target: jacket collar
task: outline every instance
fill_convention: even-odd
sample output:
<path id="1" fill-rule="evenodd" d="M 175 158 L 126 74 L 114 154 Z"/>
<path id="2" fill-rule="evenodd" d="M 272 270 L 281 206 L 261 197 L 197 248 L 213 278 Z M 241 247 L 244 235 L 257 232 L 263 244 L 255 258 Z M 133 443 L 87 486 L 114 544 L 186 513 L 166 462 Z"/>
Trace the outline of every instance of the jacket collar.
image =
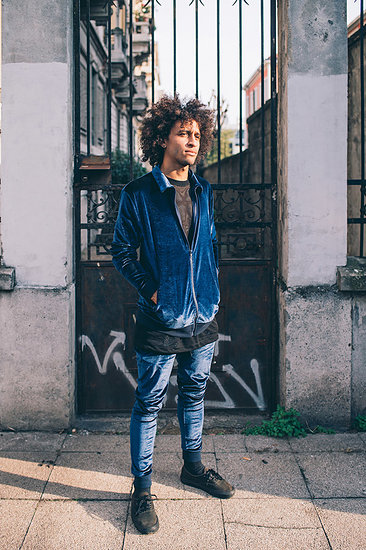
<path id="1" fill-rule="evenodd" d="M 152 170 L 152 174 L 161 192 L 167 191 L 166 189 L 175 187 L 169 182 L 167 177 L 163 174 L 158 165 L 155 165 Z M 200 188 L 201 191 L 203 188 L 201 184 L 198 180 L 196 176 L 190 168 L 188 177 L 190 182 L 194 184 L 194 188 Z"/>

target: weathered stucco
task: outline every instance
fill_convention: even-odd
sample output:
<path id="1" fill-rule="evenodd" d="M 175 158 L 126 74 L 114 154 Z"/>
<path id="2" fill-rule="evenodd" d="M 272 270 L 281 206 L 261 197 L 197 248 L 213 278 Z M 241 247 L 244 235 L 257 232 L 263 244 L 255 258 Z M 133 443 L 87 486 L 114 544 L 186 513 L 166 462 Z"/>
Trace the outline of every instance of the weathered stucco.
<path id="1" fill-rule="evenodd" d="M 67 63 L 69 54 L 69 41 L 65 39 L 66 33 L 71 34 L 72 28 L 70 16 L 72 12 L 72 3 L 68 0 L 48 2 L 41 0 L 28 0 L 24 2 L 15 2 L 11 0 L 2 0 L 3 25 L 2 29 L 3 53 L 3 63 L 41 63 L 58 62 Z"/>
<path id="2" fill-rule="evenodd" d="M 56 2 L 37 0 L 21 3 L 3 0 L 2 84 L 2 152 L 1 213 L 2 263 L 15 270 L 16 289 L 0 292 L 0 423 L 2 428 L 12 427 L 16 429 L 61 429 L 69 426 L 74 414 L 75 400 L 75 330 L 72 239 L 73 118 L 72 1 Z"/>
<path id="3" fill-rule="evenodd" d="M 282 63 L 288 62 L 287 87 L 285 91 L 287 95 L 287 186 L 288 264 L 284 273 L 287 286 L 300 286 L 334 284 L 336 280 L 336 266 L 346 264 L 347 214 L 346 210 L 347 200 L 347 46 L 346 1 L 334 3 L 330 0 L 301 1 L 288 0 L 287 48 L 287 57 L 280 56 Z M 286 11 L 286 2 L 280 9 Z M 286 124 L 282 118 L 281 123 Z"/>
<path id="4" fill-rule="evenodd" d="M 290 24 L 288 41 L 289 53 L 289 72 L 294 71 L 298 73 L 321 75 L 347 74 L 347 59 L 346 0 L 300 0 L 288 0 L 288 16 Z"/>
<path id="5" fill-rule="evenodd" d="M 285 334 L 286 355 L 282 373 L 282 399 L 286 407 L 293 407 L 301 412 L 302 418 L 310 423 L 321 423 L 331 425 L 349 425 L 351 410 L 351 356 L 352 352 L 351 299 L 327 287 L 289 291 L 283 293 L 282 312 Z"/>
<path id="6" fill-rule="evenodd" d="M 0 292 L 0 355 L 1 359 L 0 378 L 0 429 L 12 428 L 17 429 L 60 429 L 69 427 L 74 415 L 75 372 L 73 344 L 75 336 L 74 329 L 74 289 L 71 285 L 68 289 L 20 289 L 16 287 L 13 292 Z"/>
<path id="7" fill-rule="evenodd" d="M 327 0 L 286 0 L 279 3 L 279 116 L 278 149 L 279 260 L 280 280 L 279 298 L 280 332 L 279 350 L 280 362 L 279 385 L 281 403 L 287 407 L 295 407 L 308 422 L 338 425 L 349 425 L 351 417 L 352 343 L 352 297 L 337 291 L 335 286 L 337 267 L 346 263 L 347 243 L 347 47 L 346 1 L 334 2 Z"/>
<path id="8" fill-rule="evenodd" d="M 366 415 L 366 294 L 364 293 L 359 295 L 355 295 L 353 299 L 352 318 L 353 323 L 352 356 L 352 416 L 353 418 L 359 414 Z"/>

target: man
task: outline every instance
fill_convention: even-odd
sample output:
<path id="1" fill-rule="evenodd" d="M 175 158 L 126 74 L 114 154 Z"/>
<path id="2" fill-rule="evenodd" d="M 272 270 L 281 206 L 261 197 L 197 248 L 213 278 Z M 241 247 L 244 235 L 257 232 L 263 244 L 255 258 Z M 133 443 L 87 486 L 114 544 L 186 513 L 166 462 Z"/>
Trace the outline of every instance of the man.
<path id="1" fill-rule="evenodd" d="M 132 520 L 141 533 L 153 533 L 160 527 L 150 492 L 153 452 L 157 417 L 167 391 L 170 376 L 175 358 L 178 364 L 178 414 L 184 463 L 181 473 L 182 483 L 201 489 L 214 496 L 227 499 L 234 494 L 234 488 L 213 470 L 205 468 L 201 461 L 203 417 L 203 401 L 218 329 L 215 317 L 219 301 L 218 270 L 218 249 L 213 218 L 213 195 L 211 186 L 205 179 L 196 176 L 190 168 L 208 151 L 212 142 L 214 113 L 195 98 L 183 104 L 178 97 L 163 96 L 147 113 L 141 125 L 141 145 L 144 161 L 149 161 L 153 168 L 151 172 L 127 184 L 122 191 L 112 247 L 113 264 L 139 292 L 138 311 L 136 322 L 135 345 L 138 370 L 138 385 L 130 425 L 130 441 L 134 492 L 132 498 Z M 137 248 L 141 253 L 137 260 Z"/>

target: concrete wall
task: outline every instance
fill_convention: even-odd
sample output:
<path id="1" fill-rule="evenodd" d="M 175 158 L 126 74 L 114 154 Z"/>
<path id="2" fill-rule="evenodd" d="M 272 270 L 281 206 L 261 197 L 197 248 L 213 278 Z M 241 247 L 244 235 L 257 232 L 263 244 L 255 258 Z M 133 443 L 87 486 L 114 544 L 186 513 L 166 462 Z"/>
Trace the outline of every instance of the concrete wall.
<path id="1" fill-rule="evenodd" d="M 287 407 L 293 407 L 300 411 L 303 419 L 308 421 L 313 425 L 319 423 L 334 425 L 348 425 L 351 417 L 351 357 L 352 351 L 351 298 L 345 298 L 336 289 L 327 287 L 309 288 L 298 287 L 281 293 L 281 319 L 282 337 L 286 340 L 282 347 L 281 400 Z"/>
<path id="2" fill-rule="evenodd" d="M 2 394 L 0 402 L 1 426 L 28 428 L 64 427 L 69 425 L 74 405 L 74 349 L 72 211 L 73 132 L 72 79 L 72 1 L 31 0 L 21 3 L 3 0 L 2 90 L 3 94 L 2 132 L 1 230 L 2 236 L 3 264 L 15 267 L 17 284 L 15 291 L 0 295 L 1 304 L 0 371 Z"/>
<path id="3" fill-rule="evenodd" d="M 285 0 L 279 3 L 279 161 L 278 165 L 279 197 L 280 289 L 279 293 L 280 313 L 280 394 L 282 405 L 297 407 L 305 420 L 327 424 L 348 424 L 351 416 L 352 338 L 351 314 L 352 299 L 338 292 L 335 287 L 337 266 L 346 264 L 347 212 L 347 50 L 346 1 L 333 2 L 329 0 Z"/>
<path id="4" fill-rule="evenodd" d="M 69 425 L 72 417 L 75 397 L 74 392 L 74 370 L 73 351 L 74 333 L 72 329 L 74 316 L 74 291 L 71 285 L 68 289 L 56 288 L 22 288 L 16 287 L 14 291 L 0 293 L 1 358 L 0 379 L 0 424 L 1 428 L 28 429 L 51 429 L 58 430 Z"/>
<path id="5" fill-rule="evenodd" d="M 351 388 L 352 394 L 352 415 L 353 419 L 357 414 L 366 415 L 366 294 L 355 295 L 352 300 L 352 325 L 353 329 L 352 334 L 352 384 Z"/>

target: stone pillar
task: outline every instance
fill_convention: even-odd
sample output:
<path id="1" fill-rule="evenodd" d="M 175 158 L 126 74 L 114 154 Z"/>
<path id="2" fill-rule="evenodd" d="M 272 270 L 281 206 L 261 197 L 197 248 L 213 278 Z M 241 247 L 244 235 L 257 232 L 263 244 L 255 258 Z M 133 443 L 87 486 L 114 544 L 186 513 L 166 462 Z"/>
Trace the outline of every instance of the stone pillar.
<path id="1" fill-rule="evenodd" d="M 337 291 L 335 284 L 337 266 L 346 264 L 347 241 L 347 43 L 346 0 L 279 0 L 279 113 L 278 160 L 279 204 L 280 324 L 280 397 L 283 405 L 297 408 L 308 421 L 335 424 L 346 424 L 350 418 L 351 376 L 351 300 Z"/>
<path id="2" fill-rule="evenodd" d="M 72 183 L 73 175 L 72 124 L 73 116 L 72 93 L 73 84 L 72 15 L 72 1 L 29 0 L 25 2 L 3 0 L 2 89 L 2 160 L 1 205 L 2 264 L 15 268 L 16 284 L 14 290 L 0 293 L 0 426 L 22 429 L 57 429 L 69 426 L 74 413 L 74 301 L 72 227 Z"/>

